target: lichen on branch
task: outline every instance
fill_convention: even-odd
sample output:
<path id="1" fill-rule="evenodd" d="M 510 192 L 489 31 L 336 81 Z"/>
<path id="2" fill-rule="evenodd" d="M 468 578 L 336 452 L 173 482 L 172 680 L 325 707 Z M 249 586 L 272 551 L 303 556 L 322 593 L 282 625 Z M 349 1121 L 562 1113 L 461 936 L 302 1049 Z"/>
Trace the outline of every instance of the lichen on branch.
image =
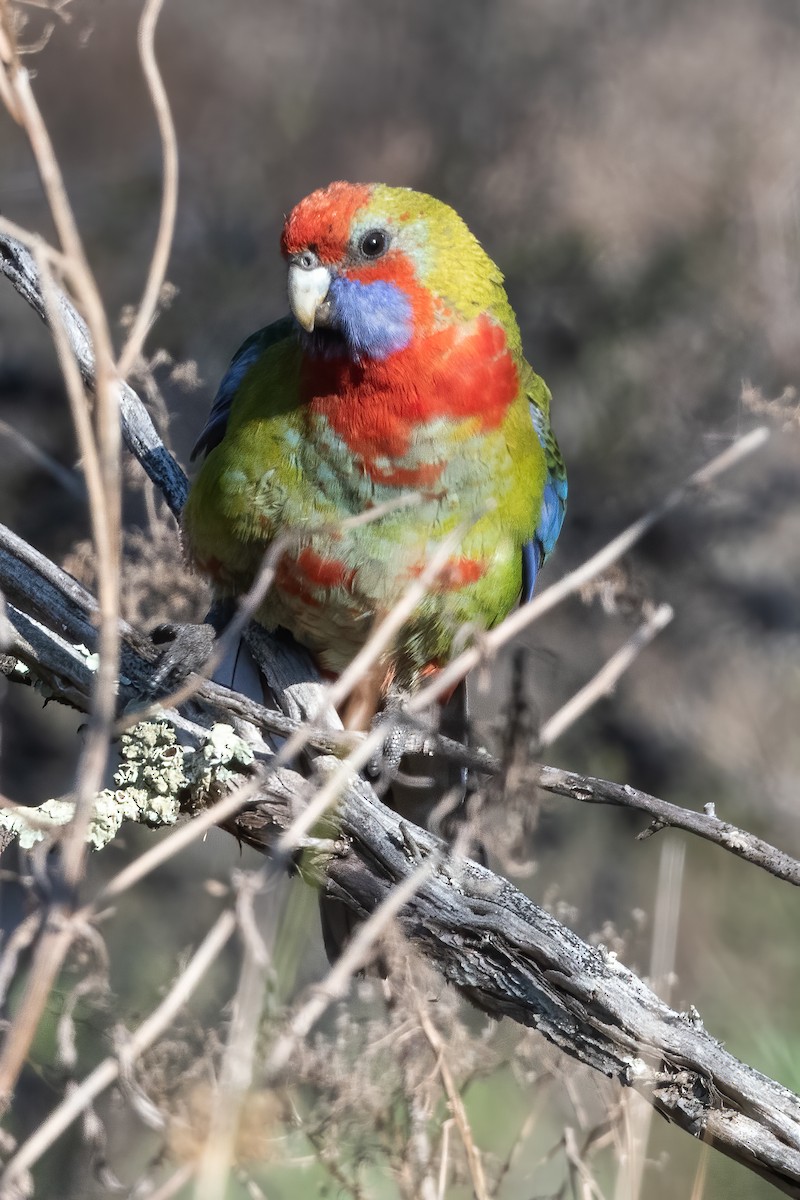
<path id="1" fill-rule="evenodd" d="M 253 761 L 253 752 L 228 724 L 222 723 L 213 726 L 204 742 L 197 748 L 179 744 L 175 730 L 167 721 L 155 720 L 137 724 L 122 735 L 119 753 L 120 760 L 113 777 L 114 786 L 103 790 L 96 796 L 87 830 L 87 842 L 93 849 L 101 849 L 112 841 L 126 820 L 154 827 L 174 825 L 185 809 L 204 805 L 214 791 L 227 788 L 233 780 L 236 771 L 247 767 Z M 0 826 L 15 836 L 23 849 L 29 849 L 38 842 L 50 838 L 72 820 L 76 806 L 70 798 L 53 798 L 34 808 L 15 807 L 0 810 Z"/>

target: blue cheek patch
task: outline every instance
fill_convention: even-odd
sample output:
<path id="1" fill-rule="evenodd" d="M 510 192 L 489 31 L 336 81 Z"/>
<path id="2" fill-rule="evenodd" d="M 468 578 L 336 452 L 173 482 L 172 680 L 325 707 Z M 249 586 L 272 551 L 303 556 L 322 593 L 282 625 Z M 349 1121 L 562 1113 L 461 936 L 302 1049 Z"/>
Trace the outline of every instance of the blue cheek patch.
<path id="1" fill-rule="evenodd" d="M 410 342 L 413 330 L 411 303 L 403 291 L 394 284 L 384 281 L 366 283 L 338 276 L 332 282 L 330 292 L 333 303 L 336 325 L 350 348 L 355 354 L 381 360 L 406 347 Z"/>

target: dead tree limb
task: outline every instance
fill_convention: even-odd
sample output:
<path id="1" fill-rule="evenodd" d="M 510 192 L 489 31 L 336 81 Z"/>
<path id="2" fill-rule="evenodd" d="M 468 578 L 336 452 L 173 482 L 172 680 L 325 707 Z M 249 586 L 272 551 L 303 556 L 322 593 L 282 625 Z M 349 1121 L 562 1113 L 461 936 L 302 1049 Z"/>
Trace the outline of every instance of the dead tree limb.
<path id="1" fill-rule="evenodd" d="M 77 647 L 89 645 L 96 631 L 92 619 L 97 606 L 90 593 L 62 570 L 4 526 L 0 525 L 0 589 L 15 612 L 15 624 L 19 637 L 15 656 L 34 669 L 63 702 L 71 702 L 83 712 L 93 677 L 85 652 Z M 783 880 L 800 886 L 800 861 L 748 831 L 707 812 L 694 811 L 653 796 L 625 784 L 582 775 L 543 764 L 532 764 L 529 773 L 531 786 L 583 803 L 625 807 L 648 815 L 652 822 L 639 838 L 669 827 L 692 833 Z M 207 726 L 221 720 L 247 723 L 267 734 L 288 738 L 301 727 L 298 719 L 221 687 L 209 680 L 196 687 L 192 708 L 197 721 Z M 121 622 L 122 652 L 121 702 L 139 707 L 147 695 L 155 651 L 150 639 Z M 471 750 L 449 740 L 420 734 L 417 749 L 428 748 L 487 774 L 500 774 L 503 763 L 487 753 Z M 291 646 L 279 639 L 271 643 L 272 659 L 267 666 L 275 692 L 303 678 Z M 344 756 L 358 743 L 359 735 L 320 726 L 310 733 L 307 744 L 318 752 Z M 70 670 L 81 679 L 81 688 L 73 697 L 67 682 Z M 265 638 L 260 639 L 260 660 L 266 662 Z M 52 630 L 52 634 L 43 633 L 42 622 Z"/>
<path id="2" fill-rule="evenodd" d="M 554 767 L 541 765 L 537 770 L 537 783 L 542 790 L 585 803 L 628 808 L 648 814 L 652 819 L 649 827 L 637 836 L 641 840 L 665 828 L 674 828 L 690 832 L 725 849 L 744 860 L 760 867 L 776 877 L 800 887 L 800 861 L 745 830 L 720 819 L 713 811 L 696 812 L 650 795 L 628 785 L 581 775 Z"/>
<path id="3" fill-rule="evenodd" d="M 448 856 L 403 908 L 399 920 L 410 941 L 473 1003 L 496 1018 L 504 1016 L 537 1029 L 569 1055 L 642 1093 L 665 1117 L 771 1181 L 786 1194 L 800 1198 L 800 1097 L 735 1059 L 705 1031 L 697 1012 L 677 1013 L 659 1000 L 637 977 L 602 948 L 591 947 L 503 879 L 471 861 Z M 410 825 L 378 801 L 369 785 L 357 778 L 344 793 L 329 824 L 341 853 L 318 855 L 304 867 L 304 874 L 364 918 L 374 911 L 398 883 L 410 876 L 429 853 L 443 853 L 442 844 L 428 832 Z M 307 781 L 293 770 L 270 771 L 266 762 L 258 799 L 225 824 L 231 832 L 266 853 L 292 821 L 307 792 Z M 92 680 L 84 652 L 73 657 L 64 651 L 65 638 L 10 603 L 9 615 L 19 641 L 27 640 L 27 662 L 72 704 L 85 702 Z M 141 682 L 153 665 L 128 647 L 123 671 L 132 666 Z M 236 703 L 226 711 L 225 689 L 218 689 L 213 715 L 237 723 Z M 322 773 L 339 768 L 339 760 L 323 756 L 316 763 Z M 77 599 L 64 597 L 67 612 Z M 74 627 L 86 629 L 78 612 Z"/>

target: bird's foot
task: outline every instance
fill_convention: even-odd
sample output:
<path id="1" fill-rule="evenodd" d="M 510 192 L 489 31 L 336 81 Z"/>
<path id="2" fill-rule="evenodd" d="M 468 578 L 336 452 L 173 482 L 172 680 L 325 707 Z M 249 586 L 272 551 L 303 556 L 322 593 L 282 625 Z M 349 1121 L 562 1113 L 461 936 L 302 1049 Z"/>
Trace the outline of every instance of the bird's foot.
<path id="1" fill-rule="evenodd" d="M 157 697 L 181 685 L 190 674 L 201 671 L 211 654 L 217 637 L 217 630 L 212 623 L 197 624 L 165 622 L 155 627 L 150 634 L 152 642 L 159 647 L 163 647 L 156 669 L 151 679 L 150 690 L 152 696 Z"/>
<path id="2" fill-rule="evenodd" d="M 382 729 L 384 734 L 382 743 L 369 760 L 366 766 L 366 772 L 379 792 L 385 789 L 397 778 L 401 762 L 405 754 L 409 738 L 410 727 L 404 712 L 406 693 L 394 690 L 386 697 L 383 708 L 372 719 L 371 730 Z"/>
<path id="3" fill-rule="evenodd" d="M 399 783 L 409 788 L 419 790 L 430 786 L 432 781 L 427 775 L 425 768 L 427 763 L 431 761 L 431 751 L 427 747 L 429 735 L 434 731 L 416 716 L 410 717 L 404 709 L 410 693 L 397 688 L 389 692 L 380 711 L 372 719 L 371 730 L 384 729 L 383 742 L 369 760 L 365 769 L 376 791 L 381 794 L 394 783 Z M 401 771 L 404 759 L 410 770 Z"/>
<path id="4" fill-rule="evenodd" d="M 235 602 L 224 598 L 214 600 L 204 623 L 164 622 L 153 629 L 150 634 L 152 642 L 163 649 L 151 682 L 151 696 L 157 697 L 181 686 L 190 675 L 201 672 L 212 654 L 217 639 L 227 626 L 235 612 Z"/>

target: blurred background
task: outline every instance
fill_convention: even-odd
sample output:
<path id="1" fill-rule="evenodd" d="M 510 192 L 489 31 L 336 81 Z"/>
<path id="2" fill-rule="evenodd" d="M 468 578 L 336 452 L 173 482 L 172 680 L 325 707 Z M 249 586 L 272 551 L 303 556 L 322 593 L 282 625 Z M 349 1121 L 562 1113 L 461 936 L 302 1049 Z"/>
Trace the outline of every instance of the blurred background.
<path id="1" fill-rule="evenodd" d="M 571 600 L 530 630 L 520 651 L 525 694 L 537 721 L 551 715 L 631 633 L 645 599 L 673 604 L 676 618 L 616 689 L 546 754 L 546 761 L 633 784 L 689 808 L 714 801 L 718 813 L 800 856 L 800 423 L 793 389 L 800 383 L 800 9 L 786 0 L 385 0 L 381 5 L 349 0 L 166 0 L 156 45 L 181 141 L 181 197 L 169 277 L 176 290 L 148 343 L 155 381 L 171 418 L 170 441 L 184 464 L 226 363 L 246 335 L 286 311 L 278 237 L 284 213 L 307 192 L 336 178 L 404 184 L 433 193 L 456 207 L 505 273 L 529 358 L 554 394 L 553 420 L 570 473 L 570 511 L 546 583 L 568 571 L 741 433 L 764 419 L 774 428 L 769 446 L 679 509 L 637 548 L 604 596 Z M 157 222 L 161 150 L 135 50 L 139 3 L 74 0 L 30 66 L 84 237 L 116 327 L 141 291 Z M 789 887 L 705 843 L 686 841 L 672 999 L 677 1008 L 694 1004 L 728 1050 L 800 1090 L 798 900 Z M 556 908 L 580 934 L 619 943 L 624 961 L 647 972 L 663 835 L 637 842 L 645 821 L 626 813 L 529 798 L 538 821 L 523 849 L 535 868 L 519 885 Z M 46 332 L 8 284 L 0 287 L 1 520 L 62 563 L 88 534 L 84 504 L 33 448 L 73 473 L 76 451 L 54 356 Z M 131 1024 L 151 1009 L 184 947 L 197 943 L 220 905 L 204 884 L 253 861 L 221 832 L 150 879 L 108 925 L 114 1015 Z M 31 804 L 67 789 L 76 752 L 76 719 L 21 688 L 4 690 L 0 789 Z M 502 1157 L 532 1105 L 511 1060 L 466 1090 L 480 1146 Z M 33 162 L 18 128 L 0 118 L 0 210 L 19 223 L 50 233 Z M 154 582 L 152 537 L 129 538 L 131 611 L 145 626 L 176 610 L 202 612 L 203 592 L 193 581 Z M 550 1091 L 535 1131 L 504 1181 L 502 1198 L 561 1195 L 557 1165 L 535 1165 L 569 1119 L 567 1099 Z M 660 1122 L 652 1130 L 643 1195 L 658 1200 L 691 1195 L 701 1148 Z M 279 1162 L 252 1170 L 269 1197 L 336 1194 L 335 1184 L 291 1146 Z M 41 1174 L 41 1196 L 105 1195 L 76 1142 L 64 1141 Z M 42 1032 L 14 1120 L 18 1133 L 55 1102 L 48 1030 Z M 712 1154 L 704 1187 L 707 1200 L 770 1196 L 769 1186 Z M 129 1119 L 119 1124 L 113 1169 L 133 1180 L 153 1137 Z M 111 873 L 156 836 L 137 829 L 91 864 L 97 880 Z M 110 1016 L 94 1009 L 86 1018 L 83 1051 L 89 1064 L 102 1054 Z M 312 919 L 298 970 L 298 986 L 320 976 L 323 955 Z M 491 703 L 478 697 L 478 712 L 498 711 L 508 693 L 508 657 L 493 672 Z M 377 1153 L 366 1196 L 394 1197 L 389 1171 Z M 209 1021 L 231 993 L 223 969 L 204 1000 Z M 147 521 L 141 494 L 132 488 L 128 509 L 131 530 Z M 41 34 L 47 17 L 30 9 L 29 41 Z M 613 1195 L 613 1168 L 599 1164 L 599 1178 Z"/>

